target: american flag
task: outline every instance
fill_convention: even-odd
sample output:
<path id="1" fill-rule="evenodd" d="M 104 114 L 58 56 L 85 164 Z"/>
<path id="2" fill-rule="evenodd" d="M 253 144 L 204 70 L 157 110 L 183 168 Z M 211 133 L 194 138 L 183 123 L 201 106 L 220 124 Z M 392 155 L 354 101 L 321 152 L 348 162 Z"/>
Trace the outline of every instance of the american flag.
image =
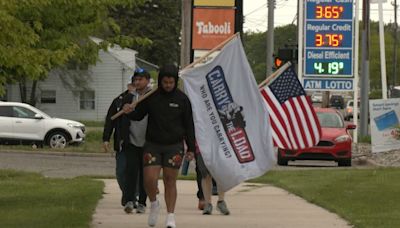
<path id="1" fill-rule="evenodd" d="M 271 122 L 274 145 L 284 149 L 301 149 L 311 147 L 317 144 L 319 141 L 321 133 L 321 128 L 316 114 L 312 106 L 311 100 L 307 96 L 301 84 L 298 79 L 293 67 L 289 67 L 271 83 L 260 89 L 269 113 Z"/>

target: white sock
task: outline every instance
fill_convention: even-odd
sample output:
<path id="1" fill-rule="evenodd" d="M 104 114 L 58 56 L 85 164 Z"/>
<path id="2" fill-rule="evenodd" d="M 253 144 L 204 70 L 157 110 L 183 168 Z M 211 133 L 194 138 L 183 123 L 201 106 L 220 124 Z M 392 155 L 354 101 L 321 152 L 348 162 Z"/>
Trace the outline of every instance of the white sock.
<path id="1" fill-rule="evenodd" d="M 154 200 L 156 201 L 151 202 L 151 206 L 152 208 L 157 207 L 159 203 L 158 204 L 158 200 Z"/>

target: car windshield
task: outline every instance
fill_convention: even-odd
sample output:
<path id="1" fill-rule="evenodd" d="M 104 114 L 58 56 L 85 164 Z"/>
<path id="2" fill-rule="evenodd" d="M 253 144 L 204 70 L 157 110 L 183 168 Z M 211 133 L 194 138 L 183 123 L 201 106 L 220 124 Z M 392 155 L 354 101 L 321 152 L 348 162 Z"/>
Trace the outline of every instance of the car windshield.
<path id="1" fill-rule="evenodd" d="M 344 126 L 344 124 L 339 114 L 332 112 L 317 112 L 317 114 L 321 127 L 326 128 L 343 128 Z"/>
<path id="2" fill-rule="evenodd" d="M 30 106 L 31 109 L 37 113 L 42 115 L 44 117 L 50 118 L 52 117 L 42 111 L 36 108 L 37 107 Z"/>

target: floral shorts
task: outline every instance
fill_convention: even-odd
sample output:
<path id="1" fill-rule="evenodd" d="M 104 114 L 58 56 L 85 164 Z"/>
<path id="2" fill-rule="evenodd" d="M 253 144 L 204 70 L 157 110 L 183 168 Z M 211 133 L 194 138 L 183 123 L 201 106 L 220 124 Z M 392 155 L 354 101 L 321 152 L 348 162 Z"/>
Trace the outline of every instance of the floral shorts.
<path id="1" fill-rule="evenodd" d="M 150 142 L 146 142 L 144 146 L 143 165 L 146 166 L 159 166 L 172 168 L 179 169 L 181 165 L 183 158 L 183 143 L 174 144 L 170 145 L 163 145 Z"/>

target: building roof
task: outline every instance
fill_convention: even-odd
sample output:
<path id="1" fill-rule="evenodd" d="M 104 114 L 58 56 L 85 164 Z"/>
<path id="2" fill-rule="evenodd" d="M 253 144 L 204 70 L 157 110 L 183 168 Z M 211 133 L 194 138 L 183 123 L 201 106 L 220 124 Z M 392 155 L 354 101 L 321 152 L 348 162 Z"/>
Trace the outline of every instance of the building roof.
<path id="1" fill-rule="evenodd" d="M 134 50 L 127 48 L 121 48 L 119 45 L 115 44 L 113 46 L 109 46 L 107 50 L 108 54 L 109 53 L 120 62 L 132 70 L 134 70 L 136 65 L 136 57 L 135 57 L 138 52 Z M 90 37 L 91 40 L 97 44 L 100 44 L 103 40 L 99 38 L 95 37 Z"/>

